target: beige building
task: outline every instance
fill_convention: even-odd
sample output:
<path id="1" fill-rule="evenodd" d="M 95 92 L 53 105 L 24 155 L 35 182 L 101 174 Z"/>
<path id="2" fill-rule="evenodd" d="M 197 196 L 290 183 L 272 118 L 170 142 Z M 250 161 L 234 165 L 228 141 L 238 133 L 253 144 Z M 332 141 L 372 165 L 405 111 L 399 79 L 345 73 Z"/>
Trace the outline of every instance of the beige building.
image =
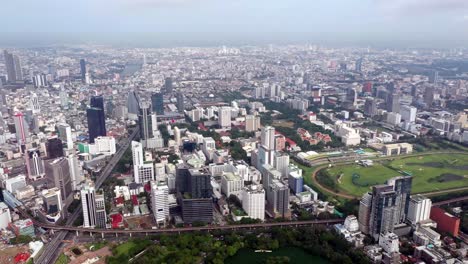
<path id="1" fill-rule="evenodd" d="M 413 152 L 413 148 L 412 144 L 406 143 L 398 143 L 396 144 L 388 144 L 384 146 L 382 150 L 383 152 L 386 156 L 390 156 L 406 154 L 410 154 Z"/>

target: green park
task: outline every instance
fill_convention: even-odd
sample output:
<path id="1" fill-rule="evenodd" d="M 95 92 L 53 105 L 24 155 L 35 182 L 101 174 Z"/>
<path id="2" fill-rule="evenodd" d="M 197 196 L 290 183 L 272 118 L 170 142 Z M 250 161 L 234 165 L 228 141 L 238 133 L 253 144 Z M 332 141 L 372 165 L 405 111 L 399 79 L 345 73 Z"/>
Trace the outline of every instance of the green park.
<path id="1" fill-rule="evenodd" d="M 360 196 L 371 189 L 373 185 L 385 183 L 389 179 L 393 177 L 403 175 L 413 176 L 412 193 L 427 193 L 466 187 L 468 187 L 468 155 L 460 154 L 433 154 L 408 157 L 396 157 L 389 159 L 377 161 L 371 166 L 365 166 L 358 164 L 339 165 L 325 169 L 320 172 L 322 177 L 328 177 L 328 186 L 337 191 L 355 196 Z"/>

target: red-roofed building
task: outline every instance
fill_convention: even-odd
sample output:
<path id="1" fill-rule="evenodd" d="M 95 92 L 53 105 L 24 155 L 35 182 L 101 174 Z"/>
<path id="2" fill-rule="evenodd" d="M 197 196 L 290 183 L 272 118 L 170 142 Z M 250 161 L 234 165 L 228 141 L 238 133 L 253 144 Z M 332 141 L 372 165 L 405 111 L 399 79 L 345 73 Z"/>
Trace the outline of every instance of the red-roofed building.
<path id="1" fill-rule="evenodd" d="M 29 253 L 20 253 L 16 255 L 14 259 L 15 263 L 24 263 L 29 259 L 30 255 Z"/>
<path id="2" fill-rule="evenodd" d="M 135 206 L 139 205 L 139 203 L 137 195 L 132 195 L 131 198 L 133 205 Z"/>
<path id="3" fill-rule="evenodd" d="M 122 197 L 118 197 L 114 199 L 114 202 L 116 206 L 123 206 L 124 202 L 124 197 L 120 196 Z"/>
<path id="4" fill-rule="evenodd" d="M 112 228 L 114 228 L 114 229 L 123 227 L 123 216 L 119 213 L 111 215 L 110 216 L 112 224 Z"/>

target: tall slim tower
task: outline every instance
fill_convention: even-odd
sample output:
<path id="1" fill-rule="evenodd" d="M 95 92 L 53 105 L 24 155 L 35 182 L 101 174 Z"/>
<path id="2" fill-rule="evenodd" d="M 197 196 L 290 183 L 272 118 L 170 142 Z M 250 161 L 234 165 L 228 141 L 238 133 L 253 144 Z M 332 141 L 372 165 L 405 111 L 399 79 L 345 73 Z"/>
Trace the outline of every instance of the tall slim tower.
<path id="1" fill-rule="evenodd" d="M 29 159 L 28 174 L 29 179 L 35 179 L 44 177 L 45 173 L 44 169 L 44 165 L 43 161 L 40 156 L 40 151 L 37 149 L 32 149 L 28 150 Z"/>
<path id="2" fill-rule="evenodd" d="M 95 227 L 96 225 L 96 202 L 95 197 L 96 195 L 94 185 L 91 183 L 87 183 L 89 184 L 84 185 L 82 190 L 80 191 L 81 197 L 82 206 L 83 218 L 83 225 L 85 228 L 88 227 Z"/>
<path id="3" fill-rule="evenodd" d="M 151 115 L 151 109 L 149 104 L 147 103 L 141 103 L 140 106 L 138 118 L 139 119 L 140 135 L 141 140 L 145 140 L 149 139 L 153 137 L 153 127 Z"/>
<path id="4" fill-rule="evenodd" d="M 262 128 L 261 135 L 261 145 L 265 147 L 268 150 L 274 150 L 275 148 L 275 128 L 270 126 L 265 126 L 267 127 Z"/>
<path id="5" fill-rule="evenodd" d="M 163 223 L 164 225 L 169 218 L 169 213 L 168 198 L 169 190 L 167 185 L 160 185 L 155 181 L 151 181 L 151 204 L 153 213 L 155 220 L 158 224 Z"/>
<path id="6" fill-rule="evenodd" d="M 159 115 L 164 115 L 164 98 L 162 93 L 161 92 L 159 93 L 154 93 L 151 98 L 152 104 L 152 110 Z"/>
<path id="7" fill-rule="evenodd" d="M 104 104 L 102 96 L 92 96 L 91 101 L 90 108 L 87 109 L 87 117 L 89 136 L 89 142 L 94 143 L 95 138 L 101 136 L 106 136 L 105 116 L 104 111 Z"/>
<path id="8" fill-rule="evenodd" d="M 177 95 L 177 106 L 179 113 L 184 113 L 185 108 L 184 101 L 184 97 L 182 93 L 180 91 Z"/>
<path id="9" fill-rule="evenodd" d="M 18 141 L 19 144 L 22 145 L 26 144 L 27 141 L 29 137 L 29 128 L 23 114 L 22 113 L 18 113 L 13 116 L 15 127 L 16 133 L 16 137 Z"/>
<path id="10" fill-rule="evenodd" d="M 171 77 L 167 77 L 166 79 L 165 77 L 165 89 L 166 93 L 172 93 L 173 89 L 173 82 Z"/>
<path id="11" fill-rule="evenodd" d="M 82 82 L 85 82 L 86 80 L 86 75 L 87 71 L 86 67 L 86 63 L 85 59 L 80 59 L 80 70 L 81 78 Z"/>
<path id="12" fill-rule="evenodd" d="M 7 74 L 8 80 L 9 83 L 13 83 L 17 81 L 19 81 L 23 79 L 22 73 L 21 64 L 19 57 L 10 53 L 6 50 L 4 50 L 5 63 L 6 67 Z"/>
<path id="13" fill-rule="evenodd" d="M 231 126 L 231 108 L 229 107 L 221 107 L 220 109 L 219 107 L 218 118 L 218 122 L 220 127 L 223 128 L 230 128 Z"/>
<path id="14" fill-rule="evenodd" d="M 140 100 L 138 95 L 135 91 L 131 91 L 128 95 L 127 102 L 128 114 L 130 119 L 134 119 L 136 120 L 139 113 L 140 107 Z"/>

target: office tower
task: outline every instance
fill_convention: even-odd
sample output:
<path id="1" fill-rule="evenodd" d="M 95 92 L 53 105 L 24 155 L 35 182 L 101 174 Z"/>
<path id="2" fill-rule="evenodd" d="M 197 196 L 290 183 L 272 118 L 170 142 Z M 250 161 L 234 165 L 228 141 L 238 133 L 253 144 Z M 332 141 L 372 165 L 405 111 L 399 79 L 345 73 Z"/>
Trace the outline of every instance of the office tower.
<path id="1" fill-rule="evenodd" d="M 240 198 L 241 192 L 244 186 L 244 182 L 242 177 L 239 175 L 232 172 L 223 172 L 223 174 L 221 177 L 221 192 L 227 197 L 231 197 L 229 196 L 234 195 Z"/>
<path id="2" fill-rule="evenodd" d="M 257 86 L 256 88 L 255 86 L 255 98 L 258 99 L 264 99 L 266 97 L 265 92 L 266 94 L 266 90 L 265 87 L 261 86 Z"/>
<path id="3" fill-rule="evenodd" d="M 439 74 L 438 71 L 434 70 L 432 70 L 429 74 L 429 83 L 434 84 L 436 84 L 438 81 Z"/>
<path id="4" fill-rule="evenodd" d="M 288 174 L 288 185 L 292 192 L 297 195 L 298 194 L 302 192 L 303 192 L 303 185 L 304 187 L 303 181 L 304 183 L 302 175 L 300 174 L 296 171 L 293 171 Z"/>
<path id="5" fill-rule="evenodd" d="M 415 122 L 416 119 L 417 109 L 418 108 L 411 106 L 404 105 L 400 107 L 401 120 L 408 122 Z"/>
<path id="6" fill-rule="evenodd" d="M 161 93 L 154 93 L 151 98 L 152 106 L 152 110 L 158 115 L 164 115 L 164 97 L 163 93 L 159 92 Z"/>
<path id="7" fill-rule="evenodd" d="M 90 108 L 87 109 L 87 118 L 89 137 L 89 142 L 94 143 L 95 138 L 101 136 L 106 136 L 105 116 L 104 111 L 104 104 L 102 96 L 92 96 L 91 101 Z"/>
<path id="8" fill-rule="evenodd" d="M 265 217 L 265 192 L 260 186 L 251 185 L 244 188 L 242 194 L 242 207 L 249 217 L 253 219 L 259 219 L 263 221 Z"/>
<path id="9" fill-rule="evenodd" d="M 179 113 L 184 113 L 185 108 L 184 101 L 184 97 L 182 93 L 180 91 L 177 95 L 177 106 Z"/>
<path id="10" fill-rule="evenodd" d="M 143 153 L 143 146 L 140 142 L 132 141 L 132 146 L 131 144 L 132 152 L 133 163 L 134 173 L 134 179 L 135 183 L 146 183 L 150 181 L 154 180 L 154 167 L 152 162 L 146 163 L 144 162 Z"/>
<path id="11" fill-rule="evenodd" d="M 140 110 L 140 100 L 138 95 L 135 91 L 131 91 L 128 95 L 127 102 L 128 114 L 130 119 L 134 119 L 136 120 Z"/>
<path id="12" fill-rule="evenodd" d="M 65 148 L 69 150 L 73 149 L 73 142 L 71 128 L 67 123 L 58 123 L 57 126 L 58 135 L 59 139 L 63 142 L 65 142 Z"/>
<path id="13" fill-rule="evenodd" d="M 32 93 L 30 102 L 32 111 L 33 114 L 37 114 L 40 113 L 40 106 L 38 97 L 36 93 Z"/>
<path id="14" fill-rule="evenodd" d="M 72 181 L 72 187 L 73 191 L 78 190 L 78 185 L 84 180 L 82 168 L 79 162 L 78 158 L 76 154 L 69 154 L 67 158 L 67 160 L 69 164 L 71 181 Z"/>
<path id="15" fill-rule="evenodd" d="M 50 138 L 47 140 L 46 147 L 47 156 L 49 159 L 53 159 L 57 158 L 65 156 L 64 155 L 63 148 L 63 144 L 61 140 L 59 138 L 55 137 L 54 138 Z"/>
<path id="16" fill-rule="evenodd" d="M 16 81 L 20 81 L 23 79 L 21 65 L 19 57 L 8 52 L 8 51 L 4 50 L 5 63 L 8 80 L 9 83 L 15 83 Z"/>
<path id="17" fill-rule="evenodd" d="M 95 195 L 95 202 L 96 214 L 95 212 L 96 220 L 96 227 L 99 228 L 106 228 L 107 218 L 106 210 L 105 205 L 105 198 L 103 193 L 100 189 Z"/>
<path id="18" fill-rule="evenodd" d="M 416 97 L 417 95 L 417 86 L 415 85 L 411 85 L 411 95 L 412 97 Z"/>
<path id="19" fill-rule="evenodd" d="M 397 194 L 397 198 L 396 202 L 398 207 L 398 210 L 396 215 L 398 223 L 402 223 L 406 220 L 409 207 L 411 189 L 412 187 L 412 176 L 398 176 L 387 180 L 387 184 L 393 186 L 394 190 Z"/>
<path id="20" fill-rule="evenodd" d="M 58 213 L 62 210 L 63 206 L 60 189 L 56 187 L 53 187 L 53 188 L 42 190 L 41 194 L 42 200 L 43 198 L 45 212 L 49 215 Z"/>
<path id="21" fill-rule="evenodd" d="M 191 198 L 184 198 L 179 192 L 178 196 L 179 204 L 181 204 L 182 213 L 182 217 L 185 223 L 192 223 L 196 222 L 209 223 L 213 223 L 213 205 L 212 198 L 197 198 L 199 199 Z"/>
<path id="22" fill-rule="evenodd" d="M 269 185 L 267 191 L 267 210 L 271 216 L 277 218 L 277 217 L 286 218 L 290 218 L 289 201 L 289 189 L 287 185 L 277 179 L 273 179 Z"/>
<path id="23" fill-rule="evenodd" d="M 355 71 L 358 72 L 362 72 L 362 66 L 363 58 L 360 58 L 356 61 L 355 66 Z"/>
<path id="24" fill-rule="evenodd" d="M 3 229 L 7 229 L 7 228 L 11 222 L 11 214 L 9 208 L 5 203 L 1 202 L 0 203 L 0 230 Z"/>
<path id="25" fill-rule="evenodd" d="M 133 166 L 136 166 L 141 165 L 144 163 L 143 154 L 143 147 L 141 143 L 140 142 L 132 141 L 131 146 L 133 162 Z"/>
<path id="26" fill-rule="evenodd" d="M 165 77 L 165 85 L 164 85 L 166 93 L 172 93 L 173 89 L 173 82 L 171 77 L 167 77 L 166 79 Z"/>
<path id="27" fill-rule="evenodd" d="M 179 128 L 177 127 L 178 126 L 174 127 L 174 137 L 175 145 L 179 147 L 180 146 L 182 145 L 181 137 L 181 133 Z"/>
<path id="28" fill-rule="evenodd" d="M 391 95 L 389 95 L 387 102 L 387 111 L 397 113 L 399 112 L 400 104 L 400 95 L 395 93 Z"/>
<path id="29" fill-rule="evenodd" d="M 22 113 L 18 113 L 13 116 L 15 126 L 16 136 L 17 140 L 20 145 L 24 145 L 28 141 L 29 135 L 29 127 Z"/>
<path id="30" fill-rule="evenodd" d="M 81 196 L 82 207 L 83 219 L 83 227 L 87 228 L 88 227 L 95 227 L 96 225 L 96 206 L 95 195 L 96 197 L 95 189 L 93 184 L 90 182 L 83 186 L 83 188 L 80 192 Z"/>
<path id="31" fill-rule="evenodd" d="M 33 85 L 37 88 L 42 87 L 46 87 L 48 86 L 47 75 L 45 74 L 38 74 L 32 77 L 32 79 Z"/>
<path id="32" fill-rule="evenodd" d="M 66 91 L 62 90 L 59 93 L 61 107 L 65 109 L 68 109 L 68 102 L 69 104 L 68 97 L 68 93 Z"/>
<path id="33" fill-rule="evenodd" d="M 42 178 L 45 174 L 44 166 L 43 161 L 40 156 L 40 151 L 37 149 L 32 149 L 28 150 L 29 159 L 29 163 L 28 170 L 29 168 L 28 174 L 28 178 L 31 179 Z"/>
<path id="34" fill-rule="evenodd" d="M 369 234 L 372 235 L 375 240 L 378 240 L 381 233 L 393 232 L 395 224 L 398 224 L 398 213 L 399 209 L 397 203 L 397 194 L 391 185 L 379 185 L 373 186 L 372 193 L 372 200 L 370 217 L 369 222 Z"/>
<path id="35" fill-rule="evenodd" d="M 86 67 L 86 63 L 85 59 L 80 59 L 80 69 L 81 79 L 84 83 L 86 80 L 86 75 L 87 71 Z"/>
<path id="36" fill-rule="evenodd" d="M 247 115 L 246 117 L 245 126 L 245 130 L 248 132 L 253 132 L 257 131 L 260 127 L 260 116 L 252 115 Z"/>
<path id="37" fill-rule="evenodd" d="M 427 108 L 430 108 L 432 106 L 434 97 L 434 93 L 435 91 L 433 86 L 428 86 L 425 88 L 424 97 L 424 101 L 426 105 Z"/>
<path id="38" fill-rule="evenodd" d="M 372 195 L 369 193 L 365 193 L 362 198 L 360 202 L 358 215 L 359 229 L 362 233 L 367 234 L 369 234 L 369 225 L 371 213 L 372 205 Z"/>
<path id="39" fill-rule="evenodd" d="M 154 217 L 157 224 L 165 224 L 169 217 L 169 210 L 168 201 L 169 189 L 167 185 L 161 185 L 155 181 L 151 181 L 151 205 Z"/>
<path id="40" fill-rule="evenodd" d="M 393 82 L 389 82 L 388 84 L 387 82 L 386 88 L 389 94 L 394 94 L 395 92 L 395 83 Z"/>
<path id="41" fill-rule="evenodd" d="M 211 175 L 202 172 L 197 170 L 189 170 L 190 176 L 190 180 L 191 194 L 192 198 L 211 198 L 213 192 L 211 182 Z"/>
<path id="42" fill-rule="evenodd" d="M 219 107 L 218 118 L 218 123 L 221 128 L 230 128 L 231 126 L 231 108 L 229 107 L 221 107 L 220 109 Z"/>
<path id="43" fill-rule="evenodd" d="M 285 153 L 279 152 L 274 152 L 274 168 L 280 172 L 282 176 L 282 178 L 284 178 L 288 177 L 289 169 L 289 155 Z"/>
<path id="44" fill-rule="evenodd" d="M 52 159 L 44 161 L 44 165 L 46 178 L 46 183 L 49 188 L 56 187 L 60 189 L 62 198 L 62 201 L 65 201 L 65 204 L 67 204 L 71 197 L 72 199 L 73 190 L 71 182 L 70 171 L 69 165 L 67 159 L 63 158 Z"/>
<path id="45" fill-rule="evenodd" d="M 422 221 L 427 220 L 430 218 L 430 214 L 432 205 L 432 201 L 429 199 L 421 195 L 415 195 L 411 197 L 409 204 L 407 219 L 412 225 L 415 225 Z"/>
<path id="46" fill-rule="evenodd" d="M 262 128 L 261 135 L 261 145 L 265 147 L 267 151 L 268 150 L 274 150 L 275 148 L 275 128 L 270 126 L 265 126 L 267 127 Z"/>
<path id="47" fill-rule="evenodd" d="M 140 139 L 142 140 L 146 140 L 152 138 L 153 138 L 153 127 L 151 115 L 151 111 L 150 104 L 144 102 L 140 104 L 139 114 L 138 116 L 140 131 Z"/>
<path id="48" fill-rule="evenodd" d="M 180 165 L 176 167 L 176 180 L 175 178 L 176 191 L 181 193 L 190 192 L 191 190 L 191 177 L 190 172 L 188 166 L 184 165 Z"/>
<path id="49" fill-rule="evenodd" d="M 371 117 L 375 116 L 377 113 L 377 106 L 376 101 L 372 98 L 366 98 L 365 104 L 364 107 L 364 114 Z"/>

